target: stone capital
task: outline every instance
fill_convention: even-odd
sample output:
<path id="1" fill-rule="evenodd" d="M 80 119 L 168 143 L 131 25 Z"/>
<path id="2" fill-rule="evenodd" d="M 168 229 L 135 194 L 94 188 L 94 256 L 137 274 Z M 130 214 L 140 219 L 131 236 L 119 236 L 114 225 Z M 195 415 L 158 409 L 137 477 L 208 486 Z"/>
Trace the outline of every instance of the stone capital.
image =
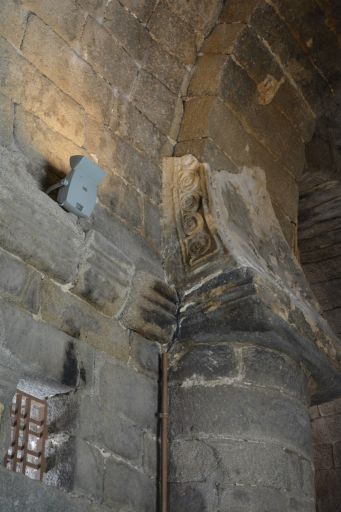
<path id="1" fill-rule="evenodd" d="M 203 164 L 190 154 L 179 158 L 167 158 L 164 162 L 163 213 L 163 253 L 165 269 L 169 282 L 175 285 L 181 301 L 177 340 L 184 343 L 193 340 L 205 342 L 228 341 L 254 343 L 282 351 L 306 367 L 314 380 L 313 401 L 322 401 L 341 394 L 341 353 L 339 341 L 319 312 L 319 307 L 311 291 L 300 266 L 285 239 L 274 212 L 267 189 L 264 172 L 260 169 L 242 168 L 238 174 L 225 171 L 212 172 L 207 164 Z"/>

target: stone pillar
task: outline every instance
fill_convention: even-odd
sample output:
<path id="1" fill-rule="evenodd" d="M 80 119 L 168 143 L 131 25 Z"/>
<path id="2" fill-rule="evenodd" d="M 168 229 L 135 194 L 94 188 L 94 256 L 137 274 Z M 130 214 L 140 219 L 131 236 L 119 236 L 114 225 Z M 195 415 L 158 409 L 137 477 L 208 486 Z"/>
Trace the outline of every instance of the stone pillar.
<path id="1" fill-rule="evenodd" d="M 181 158 L 166 159 L 164 170 L 163 220 L 164 234 L 164 261 L 168 280 L 176 286 L 179 299 L 178 330 L 170 350 L 170 512 L 314 512 L 315 505 L 311 433 L 308 406 L 341 394 L 340 349 L 339 342 L 321 316 L 301 270 L 284 237 L 274 214 L 262 170 L 241 168 L 238 175 L 222 171 L 212 174 L 208 166 L 188 155 Z"/>
<path id="2" fill-rule="evenodd" d="M 279 512 L 294 511 L 315 512 L 311 434 L 307 406 L 308 400 L 306 376 L 300 367 L 287 357 L 278 352 L 251 345 L 226 343 L 214 344 L 203 343 L 173 351 L 173 366 L 170 375 L 170 399 L 171 421 L 170 512 L 214 512 Z"/>

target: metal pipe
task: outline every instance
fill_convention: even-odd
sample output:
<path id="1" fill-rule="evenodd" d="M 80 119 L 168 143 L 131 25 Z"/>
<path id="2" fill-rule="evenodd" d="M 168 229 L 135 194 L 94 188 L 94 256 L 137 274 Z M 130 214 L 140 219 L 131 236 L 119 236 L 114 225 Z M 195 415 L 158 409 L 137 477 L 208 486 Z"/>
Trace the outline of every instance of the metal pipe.
<path id="1" fill-rule="evenodd" d="M 161 421 L 161 512 L 168 512 L 168 425 L 169 409 L 168 386 L 168 353 L 162 353 L 162 386 Z"/>

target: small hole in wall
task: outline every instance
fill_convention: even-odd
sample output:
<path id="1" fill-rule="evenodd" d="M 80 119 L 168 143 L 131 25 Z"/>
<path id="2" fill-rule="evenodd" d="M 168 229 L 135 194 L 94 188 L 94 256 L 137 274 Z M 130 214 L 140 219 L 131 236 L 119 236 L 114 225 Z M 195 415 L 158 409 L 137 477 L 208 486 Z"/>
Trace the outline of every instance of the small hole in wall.
<path id="1" fill-rule="evenodd" d="M 67 344 L 65 352 L 65 357 L 63 366 L 63 370 L 62 383 L 63 384 L 74 387 L 77 383 L 78 371 L 78 366 L 77 359 L 75 351 L 75 346 L 74 342 L 70 341 Z"/>

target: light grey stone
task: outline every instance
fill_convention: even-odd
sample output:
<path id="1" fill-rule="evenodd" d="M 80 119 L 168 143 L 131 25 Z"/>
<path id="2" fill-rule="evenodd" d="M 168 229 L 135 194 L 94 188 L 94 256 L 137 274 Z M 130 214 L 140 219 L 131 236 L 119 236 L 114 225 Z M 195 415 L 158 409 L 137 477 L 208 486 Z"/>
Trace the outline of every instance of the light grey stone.
<path id="1" fill-rule="evenodd" d="M 62 281 L 71 281 L 75 274 L 80 257 L 83 240 L 83 235 L 77 227 L 72 223 L 67 214 L 45 194 L 38 190 L 32 179 L 26 172 L 26 161 L 15 153 L 1 149 L 0 168 L 1 187 L 0 194 L 0 244 L 7 250 L 16 254 L 32 265 Z"/>

